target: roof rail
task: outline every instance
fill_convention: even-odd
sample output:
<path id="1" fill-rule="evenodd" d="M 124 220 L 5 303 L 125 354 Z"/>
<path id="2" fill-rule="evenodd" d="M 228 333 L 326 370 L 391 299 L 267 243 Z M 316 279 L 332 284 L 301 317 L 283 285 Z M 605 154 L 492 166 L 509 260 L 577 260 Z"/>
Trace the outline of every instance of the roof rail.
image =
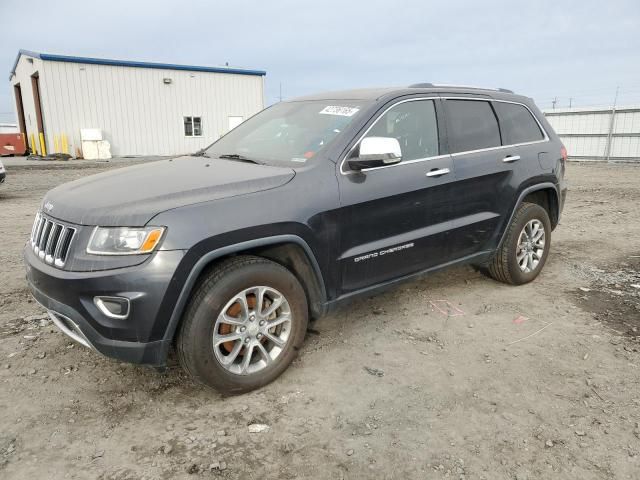
<path id="1" fill-rule="evenodd" d="M 442 84 L 424 83 L 418 83 L 410 85 L 409 84 L 409 88 L 431 88 L 435 87 L 454 88 L 475 89 L 480 90 L 490 90 L 497 91 L 505 93 L 514 93 L 513 91 L 508 89 L 502 88 L 495 88 L 475 86 L 465 85 Z"/>

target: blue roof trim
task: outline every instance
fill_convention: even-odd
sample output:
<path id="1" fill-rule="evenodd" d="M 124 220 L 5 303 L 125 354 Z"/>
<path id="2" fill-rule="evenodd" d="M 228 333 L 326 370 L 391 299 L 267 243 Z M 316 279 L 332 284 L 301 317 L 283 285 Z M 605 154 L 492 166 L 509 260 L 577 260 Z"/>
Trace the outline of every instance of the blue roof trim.
<path id="1" fill-rule="evenodd" d="M 260 70 L 220 67 L 213 67 L 171 64 L 147 62 L 131 61 L 85 57 L 70 56 L 40 53 L 26 50 L 20 50 L 14 63 L 11 73 L 13 75 L 17 66 L 20 56 L 25 55 L 47 61 L 65 62 L 74 63 L 102 65 L 144 68 L 165 69 L 201 72 L 220 73 L 261 76 L 266 76 L 266 71 Z"/>

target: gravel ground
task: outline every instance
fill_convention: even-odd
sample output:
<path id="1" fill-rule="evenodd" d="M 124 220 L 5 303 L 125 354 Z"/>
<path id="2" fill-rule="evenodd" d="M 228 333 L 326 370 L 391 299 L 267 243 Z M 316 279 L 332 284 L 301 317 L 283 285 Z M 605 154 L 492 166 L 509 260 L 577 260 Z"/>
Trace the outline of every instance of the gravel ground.
<path id="1" fill-rule="evenodd" d="M 637 479 L 640 474 L 640 208 L 640 167 L 574 163 L 569 165 L 570 193 L 561 224 L 554 233 L 552 252 L 541 276 L 534 283 L 517 288 L 499 284 L 464 266 L 406 284 L 385 294 L 360 301 L 312 325 L 299 358 L 280 379 L 260 391 L 237 397 L 223 397 L 191 382 L 174 362 L 166 374 L 104 358 L 69 341 L 47 321 L 42 309 L 30 299 L 24 280 L 20 253 L 42 195 L 57 184 L 120 165 L 15 167 L 0 190 L 0 473 L 2 479 L 49 478 L 136 479 L 225 478 L 234 479 L 281 478 L 576 479 Z"/>

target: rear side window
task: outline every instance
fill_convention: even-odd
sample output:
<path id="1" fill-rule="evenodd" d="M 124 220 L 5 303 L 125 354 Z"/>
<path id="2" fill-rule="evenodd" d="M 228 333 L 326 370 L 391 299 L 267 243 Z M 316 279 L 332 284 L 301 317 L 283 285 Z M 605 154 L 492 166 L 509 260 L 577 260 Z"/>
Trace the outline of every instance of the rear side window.
<path id="1" fill-rule="evenodd" d="M 503 140 L 503 144 L 508 145 L 531 142 L 544 139 L 543 134 L 538 124 L 528 109 L 521 105 L 509 103 L 495 102 L 494 107 L 499 117 L 502 130 Z"/>
<path id="2" fill-rule="evenodd" d="M 463 100 L 446 100 L 450 129 L 449 134 L 451 153 L 497 147 L 501 145 L 500 133 L 496 116 L 489 102 L 485 101 Z"/>

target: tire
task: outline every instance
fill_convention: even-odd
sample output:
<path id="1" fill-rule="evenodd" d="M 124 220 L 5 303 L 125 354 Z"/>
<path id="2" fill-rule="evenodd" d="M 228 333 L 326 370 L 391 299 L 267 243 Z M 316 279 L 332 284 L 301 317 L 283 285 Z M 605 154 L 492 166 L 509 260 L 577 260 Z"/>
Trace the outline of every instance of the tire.
<path id="1" fill-rule="evenodd" d="M 489 263 L 482 271 L 495 280 L 512 285 L 520 285 L 530 282 L 536 278 L 543 268 L 549 254 L 551 239 L 551 224 L 547 211 L 538 204 L 522 203 L 518 208 L 508 228 L 502 243 Z M 541 242 L 534 242 L 526 247 L 531 249 L 533 263 L 528 263 L 529 259 L 525 258 L 521 261 L 528 264 L 523 269 L 519 260 L 523 253 L 528 257 L 527 250 L 519 249 L 519 240 L 524 240 L 527 244 L 526 237 L 521 237 L 526 226 L 542 224 L 544 239 L 542 253 L 537 247 Z M 534 237 L 540 233 L 538 228 Z M 536 255 L 538 259 L 536 264 Z"/>
<path id="2" fill-rule="evenodd" d="M 301 284 L 291 272 L 279 264 L 260 257 L 248 256 L 237 256 L 222 262 L 205 275 L 196 290 L 186 310 L 178 336 L 176 348 L 179 360 L 184 369 L 196 380 L 225 394 L 240 394 L 259 388 L 275 380 L 293 361 L 304 341 L 308 320 L 307 298 Z M 262 307 L 258 309 L 258 298 L 263 298 Z M 275 307 L 274 313 L 266 315 L 271 307 Z M 221 341 L 229 337 L 240 337 L 233 340 Z M 275 328 L 268 326 L 280 322 Z M 278 294 L 285 299 L 279 299 Z"/>

